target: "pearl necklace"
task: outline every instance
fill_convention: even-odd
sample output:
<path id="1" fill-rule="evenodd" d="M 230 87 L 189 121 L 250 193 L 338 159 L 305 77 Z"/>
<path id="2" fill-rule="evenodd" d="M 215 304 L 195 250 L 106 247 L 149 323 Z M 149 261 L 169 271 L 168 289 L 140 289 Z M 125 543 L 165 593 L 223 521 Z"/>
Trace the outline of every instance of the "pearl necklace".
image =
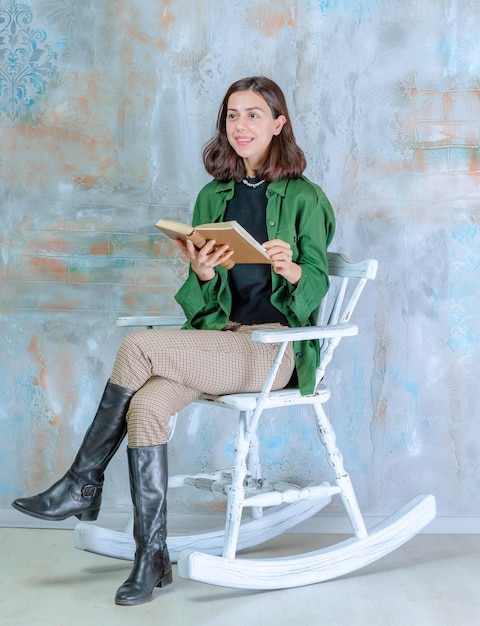
<path id="1" fill-rule="evenodd" d="M 247 187 L 253 188 L 257 188 L 262 185 L 265 181 L 265 179 L 262 180 L 255 183 L 253 183 L 249 182 L 246 178 L 243 178 L 242 181 Z"/>

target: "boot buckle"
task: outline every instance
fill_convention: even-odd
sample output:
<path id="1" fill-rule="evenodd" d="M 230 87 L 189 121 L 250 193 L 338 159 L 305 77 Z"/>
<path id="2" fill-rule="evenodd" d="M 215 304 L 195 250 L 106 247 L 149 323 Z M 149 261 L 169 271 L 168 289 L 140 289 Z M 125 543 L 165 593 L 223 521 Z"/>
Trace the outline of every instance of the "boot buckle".
<path id="1" fill-rule="evenodd" d="M 84 498 L 93 498 L 97 495 L 98 494 L 96 493 L 101 491 L 101 487 L 93 485 L 94 484 L 86 484 L 88 485 L 83 485 L 81 491 L 81 496 Z"/>

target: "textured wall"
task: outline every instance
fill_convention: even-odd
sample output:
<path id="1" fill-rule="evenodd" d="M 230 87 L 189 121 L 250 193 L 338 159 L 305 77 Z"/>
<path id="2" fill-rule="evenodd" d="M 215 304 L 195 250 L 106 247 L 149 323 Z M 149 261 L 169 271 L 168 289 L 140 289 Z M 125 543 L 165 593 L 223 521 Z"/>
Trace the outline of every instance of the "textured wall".
<path id="1" fill-rule="evenodd" d="M 286 91 L 298 139 L 309 159 L 308 175 L 322 185 L 336 209 L 338 229 L 333 247 L 355 258 L 370 256 L 380 260 L 379 279 L 370 287 L 357 315 L 362 334 L 343 344 L 328 376 L 335 393 L 329 409 L 366 514 L 385 515 L 422 490 L 436 494 L 440 516 L 479 516 L 480 403 L 477 384 L 480 331 L 478 308 L 480 291 L 478 213 L 480 170 L 480 47 L 478 41 L 479 5 L 473 0 L 301 0 L 257 1 L 185 0 L 0 0 L 0 220 L 1 248 L 0 507 L 7 508 L 12 497 L 45 486 L 69 464 L 94 411 L 124 332 L 114 327 L 117 314 L 178 313 L 172 297 L 185 275 L 185 264 L 152 225 L 159 216 L 188 221 L 196 192 L 208 179 L 201 166 L 201 147 L 213 132 L 217 107 L 228 84 L 243 76 L 262 73 L 278 81 Z M 309 419 L 281 412 L 267 417 L 263 440 L 269 466 L 280 475 L 303 483 L 324 466 L 322 453 L 314 448 L 315 430 Z M 232 420 L 190 409 L 183 412 L 170 452 L 172 468 L 204 467 L 212 450 L 217 466 L 231 451 Z M 129 500 L 124 455 L 119 454 L 108 477 L 106 508 L 119 509 Z M 219 504 L 184 491 L 172 500 L 171 510 L 214 510 Z"/>

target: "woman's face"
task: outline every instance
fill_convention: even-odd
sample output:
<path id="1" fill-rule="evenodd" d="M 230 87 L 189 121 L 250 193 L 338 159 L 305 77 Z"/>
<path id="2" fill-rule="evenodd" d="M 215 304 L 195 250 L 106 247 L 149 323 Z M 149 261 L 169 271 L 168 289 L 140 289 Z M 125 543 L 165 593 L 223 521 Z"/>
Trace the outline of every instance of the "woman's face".
<path id="1" fill-rule="evenodd" d="M 273 136 L 279 135 L 286 121 L 285 116 L 281 115 L 275 120 L 267 103 L 263 97 L 251 90 L 234 92 L 228 99 L 227 107 L 226 126 L 227 139 L 234 150 L 243 160 L 245 164 L 247 176 L 254 177 L 256 169 L 260 167 L 266 159 Z"/>

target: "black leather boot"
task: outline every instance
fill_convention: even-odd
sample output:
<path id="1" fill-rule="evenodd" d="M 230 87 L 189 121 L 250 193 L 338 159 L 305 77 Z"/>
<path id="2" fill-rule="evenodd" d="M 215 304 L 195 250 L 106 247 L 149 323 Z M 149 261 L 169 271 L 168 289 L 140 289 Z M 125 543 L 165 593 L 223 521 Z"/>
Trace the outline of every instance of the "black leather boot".
<path id="1" fill-rule="evenodd" d="M 106 386 L 95 417 L 87 432 L 71 467 L 63 477 L 46 491 L 34 496 L 15 500 L 11 505 L 23 513 L 45 520 L 60 521 L 74 515 L 85 522 L 97 519 L 100 508 L 104 474 L 106 468 L 126 434 L 126 415 L 133 392 L 109 381 Z"/>
<path id="2" fill-rule="evenodd" d="M 130 483 L 134 513 L 134 534 L 136 549 L 134 565 L 129 577 L 116 593 L 115 602 L 119 605 L 136 605 L 151 601 L 154 587 L 164 587 L 172 582 L 172 569 L 166 544 L 167 531 L 166 526 L 166 499 L 168 480 L 167 444 L 157 446 L 133 448 L 127 450 L 130 474 Z"/>

